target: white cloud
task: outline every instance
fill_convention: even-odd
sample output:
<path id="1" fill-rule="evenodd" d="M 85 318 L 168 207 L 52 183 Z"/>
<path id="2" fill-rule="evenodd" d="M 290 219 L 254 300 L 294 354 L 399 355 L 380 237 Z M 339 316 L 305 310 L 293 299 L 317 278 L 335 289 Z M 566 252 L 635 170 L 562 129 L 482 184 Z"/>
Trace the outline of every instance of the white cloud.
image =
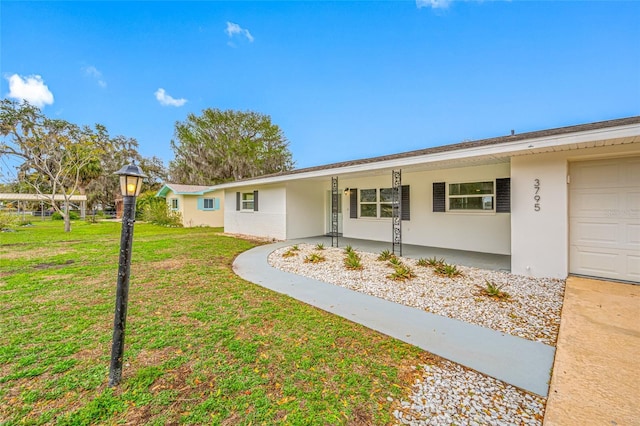
<path id="1" fill-rule="evenodd" d="M 251 34 L 248 29 L 243 29 L 240 25 L 231 22 L 227 22 L 227 27 L 225 31 L 231 40 L 234 36 L 239 35 L 240 37 L 244 36 L 249 42 L 253 42 L 254 38 Z"/>
<path id="2" fill-rule="evenodd" d="M 416 0 L 416 5 L 418 9 L 428 7 L 430 7 L 434 9 L 443 8 L 447 8 L 451 2 L 451 0 Z"/>
<path id="3" fill-rule="evenodd" d="M 155 96 L 161 105 L 166 106 L 172 106 L 179 107 L 184 105 L 188 101 L 184 98 L 176 99 L 171 96 L 167 94 L 163 88 L 159 88 L 155 93 Z"/>
<path id="4" fill-rule="evenodd" d="M 95 79 L 100 87 L 104 88 L 107 86 L 106 82 L 103 78 L 102 74 L 96 67 L 92 66 L 86 66 L 88 67 L 83 67 L 82 70 L 84 71 L 85 75 L 89 76 Z"/>
<path id="5" fill-rule="evenodd" d="M 46 105 L 50 105 L 55 101 L 52 93 L 39 75 L 33 75 L 22 78 L 19 74 L 14 74 L 7 78 L 9 85 L 9 92 L 8 97 L 20 100 L 24 100 L 35 106 L 41 108 Z"/>

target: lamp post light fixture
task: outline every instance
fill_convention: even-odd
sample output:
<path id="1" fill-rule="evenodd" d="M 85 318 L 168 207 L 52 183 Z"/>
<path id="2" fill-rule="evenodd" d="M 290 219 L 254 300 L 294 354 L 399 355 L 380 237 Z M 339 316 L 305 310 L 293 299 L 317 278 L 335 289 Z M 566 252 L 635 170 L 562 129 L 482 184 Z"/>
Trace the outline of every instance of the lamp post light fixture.
<path id="1" fill-rule="evenodd" d="M 123 198 L 123 210 L 119 262 L 117 282 L 116 300 L 109 380 L 109 386 L 116 386 L 120 383 L 122 376 L 122 367 L 124 351 L 124 339 L 126 323 L 130 271 L 132 240 L 135 217 L 136 197 L 140 193 L 143 178 L 147 177 L 136 163 L 132 163 L 121 168 L 116 174 L 120 176 L 120 185 Z"/>

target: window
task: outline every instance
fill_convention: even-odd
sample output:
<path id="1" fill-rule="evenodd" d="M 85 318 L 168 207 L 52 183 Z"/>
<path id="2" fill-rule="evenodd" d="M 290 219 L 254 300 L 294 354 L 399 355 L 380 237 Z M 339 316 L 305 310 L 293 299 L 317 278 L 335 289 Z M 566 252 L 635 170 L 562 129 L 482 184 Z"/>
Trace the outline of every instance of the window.
<path id="1" fill-rule="evenodd" d="M 393 188 L 382 188 L 380 189 L 366 189 L 360 190 L 360 217 L 385 218 L 392 217 L 393 213 L 392 198 Z"/>
<path id="2" fill-rule="evenodd" d="M 484 181 L 486 182 L 454 183 L 448 185 L 449 192 L 448 195 L 448 207 L 449 211 L 462 210 L 471 210 L 494 211 L 494 181 Z"/>
<path id="3" fill-rule="evenodd" d="M 242 193 L 242 200 L 241 209 L 244 210 L 249 210 L 253 211 L 254 209 L 254 194 L 255 193 L 252 192 L 248 193 Z"/>
<path id="4" fill-rule="evenodd" d="M 201 197 L 197 199 L 197 206 L 198 210 L 211 211 L 215 210 L 219 210 L 220 206 L 220 203 L 219 198 L 203 198 Z"/>
<path id="5" fill-rule="evenodd" d="M 172 210 L 178 210 L 178 206 L 179 206 L 177 198 L 174 198 L 170 199 L 170 205 Z"/>

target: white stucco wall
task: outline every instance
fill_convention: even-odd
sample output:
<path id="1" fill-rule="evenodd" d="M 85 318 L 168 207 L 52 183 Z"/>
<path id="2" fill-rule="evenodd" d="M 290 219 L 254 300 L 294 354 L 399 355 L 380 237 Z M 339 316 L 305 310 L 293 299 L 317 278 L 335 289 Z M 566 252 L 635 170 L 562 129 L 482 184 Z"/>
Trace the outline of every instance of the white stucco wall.
<path id="1" fill-rule="evenodd" d="M 619 157 L 629 155 L 638 155 L 639 149 L 637 144 L 628 144 L 609 147 L 597 147 L 586 149 L 512 157 L 511 162 L 511 203 L 512 207 L 511 222 L 512 245 L 511 262 L 512 273 L 537 277 L 551 277 L 563 279 L 567 277 L 569 269 L 569 189 L 567 179 L 570 162 Z M 540 211 L 535 211 L 534 188 L 535 179 L 540 179 Z"/>
<path id="2" fill-rule="evenodd" d="M 236 188 L 225 190 L 225 203 L 224 220 L 225 232 L 250 235 L 279 240 L 283 240 L 287 238 L 286 233 L 286 215 L 285 211 L 286 203 L 286 191 L 284 185 L 271 185 L 269 186 L 261 186 Z M 252 192 L 258 189 L 258 211 L 236 211 L 236 192 Z"/>
<path id="3" fill-rule="evenodd" d="M 403 172 L 402 185 L 410 185 L 411 220 L 402 222 L 403 243 L 499 254 L 510 254 L 510 239 L 511 225 L 509 213 L 457 212 L 433 213 L 432 182 L 454 183 L 492 180 L 499 178 L 509 177 L 510 168 L 508 163 L 491 165 L 459 168 L 413 173 Z M 350 219 L 349 195 L 343 197 L 344 221 L 343 230 L 345 237 L 369 239 L 384 241 L 391 241 L 392 231 L 391 219 L 372 219 L 366 218 Z M 341 179 L 340 186 L 361 189 L 391 187 L 391 172 L 379 176 L 355 179 Z"/>
<path id="4" fill-rule="evenodd" d="M 568 271 L 568 206 L 567 173 L 568 162 L 565 155 L 551 154 L 542 154 L 511 158 L 511 202 L 512 208 L 511 223 L 512 245 L 512 272 L 516 274 L 538 277 L 566 278 Z M 534 186 L 539 179 L 539 201 L 535 200 L 536 190 Z M 535 206 L 536 202 L 539 204 L 539 211 Z"/>
<path id="5" fill-rule="evenodd" d="M 319 181 L 295 181 L 287 183 L 286 189 L 287 227 L 287 239 L 306 237 L 321 235 L 324 233 L 325 203 L 325 197 L 326 191 L 330 187 L 323 182 Z"/>

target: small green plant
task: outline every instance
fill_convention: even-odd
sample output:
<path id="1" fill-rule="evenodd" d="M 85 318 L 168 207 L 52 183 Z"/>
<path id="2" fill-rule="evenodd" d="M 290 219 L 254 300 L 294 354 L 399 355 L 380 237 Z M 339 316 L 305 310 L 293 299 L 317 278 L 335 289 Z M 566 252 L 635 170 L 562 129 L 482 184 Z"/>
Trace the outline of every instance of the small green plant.
<path id="1" fill-rule="evenodd" d="M 393 258 L 395 258 L 395 255 L 388 250 L 383 250 L 380 254 L 377 259 L 379 261 L 388 261 Z"/>
<path id="2" fill-rule="evenodd" d="M 319 243 L 317 245 L 316 243 L 315 249 L 317 250 L 321 250 L 319 251 L 325 250 L 324 244 L 320 243 Z"/>
<path id="3" fill-rule="evenodd" d="M 288 250 L 282 254 L 282 257 L 287 258 L 295 256 L 297 256 L 297 255 L 296 251 L 295 251 L 291 249 Z"/>
<path id="4" fill-rule="evenodd" d="M 344 260 L 344 264 L 347 269 L 354 270 L 359 270 L 363 269 L 362 263 L 361 262 L 361 258 L 357 253 L 352 251 L 348 253 Z"/>
<path id="5" fill-rule="evenodd" d="M 417 265 L 423 267 L 425 267 L 429 266 L 427 259 L 423 258 L 419 258 L 417 261 Z"/>
<path id="6" fill-rule="evenodd" d="M 450 278 L 456 277 L 461 275 L 463 273 L 456 267 L 458 266 L 444 263 L 435 267 L 434 270 L 437 274 L 449 277 Z"/>
<path id="7" fill-rule="evenodd" d="M 351 245 L 347 245 L 344 250 L 346 252 L 344 253 L 350 254 L 348 253 L 354 252 L 354 250 L 352 246 Z"/>
<path id="8" fill-rule="evenodd" d="M 314 264 L 322 262 L 326 260 L 326 258 L 318 253 L 312 252 L 314 253 L 312 253 L 305 257 L 304 262 L 307 263 L 312 263 Z"/>
<path id="9" fill-rule="evenodd" d="M 300 250 L 298 246 L 299 245 L 293 245 L 290 250 L 293 251 L 298 251 Z"/>
<path id="10" fill-rule="evenodd" d="M 489 280 L 485 280 L 485 287 L 477 286 L 481 291 L 481 293 L 491 298 L 500 300 L 509 298 L 510 294 L 502 290 L 504 284 L 499 286 Z"/>
<path id="11" fill-rule="evenodd" d="M 426 265 L 431 267 L 436 268 L 446 263 L 444 258 L 437 259 L 434 255 L 434 257 L 426 259 L 425 260 Z"/>
<path id="12" fill-rule="evenodd" d="M 407 266 L 403 264 L 394 266 L 394 272 L 386 277 L 397 281 L 402 281 L 411 279 L 415 277 L 414 272 Z"/>
<path id="13" fill-rule="evenodd" d="M 394 267 L 397 266 L 403 265 L 402 261 L 397 257 L 394 256 L 389 259 L 389 264 Z"/>

